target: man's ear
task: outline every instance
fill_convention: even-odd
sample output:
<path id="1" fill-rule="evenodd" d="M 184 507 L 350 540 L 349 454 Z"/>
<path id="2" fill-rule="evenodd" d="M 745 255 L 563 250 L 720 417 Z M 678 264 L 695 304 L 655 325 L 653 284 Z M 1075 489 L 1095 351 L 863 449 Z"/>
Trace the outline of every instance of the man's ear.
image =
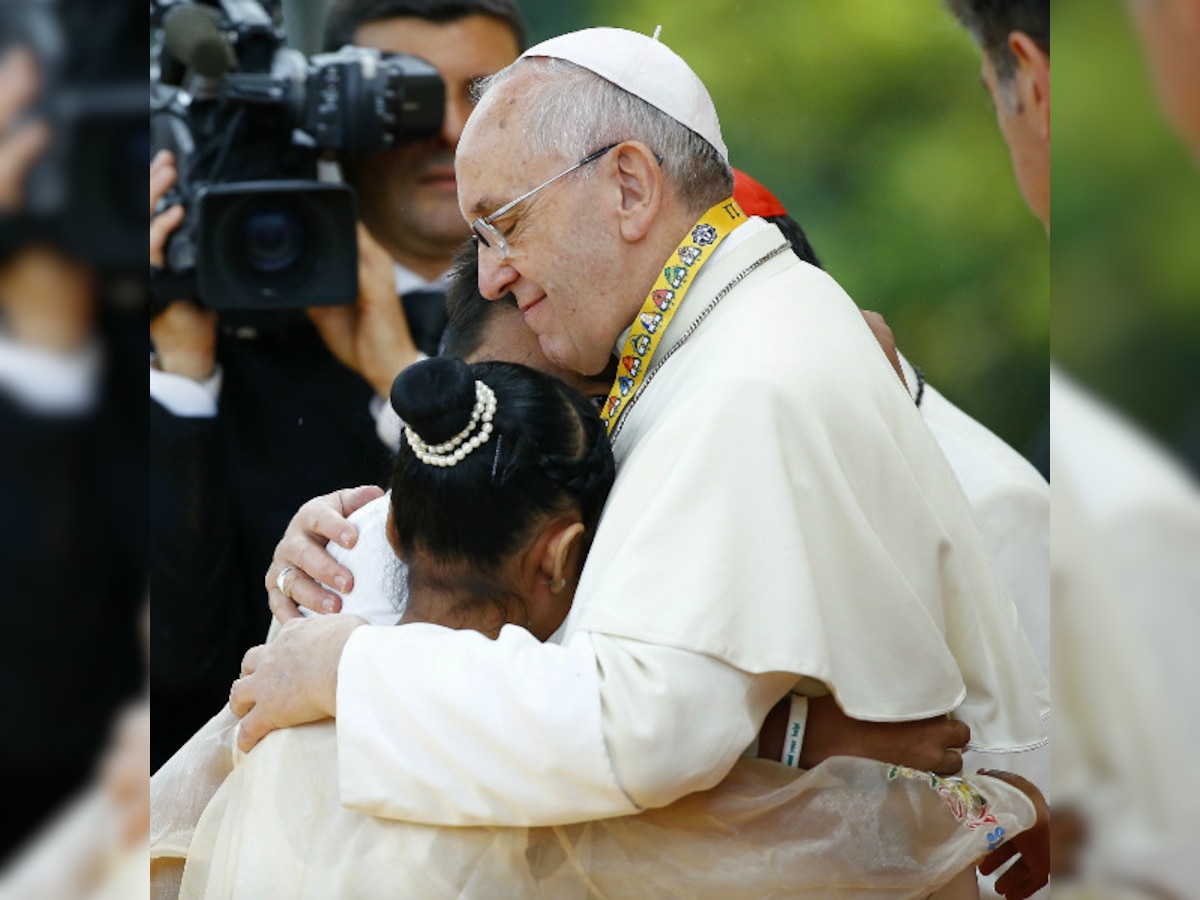
<path id="1" fill-rule="evenodd" d="M 1050 104 L 1050 57 L 1025 32 L 1015 31 L 1009 35 L 1008 46 L 1016 58 L 1018 67 L 1015 76 L 1019 101 L 1043 140 L 1049 144 L 1051 119 Z"/>
<path id="2" fill-rule="evenodd" d="M 619 214 L 622 236 L 632 242 L 640 240 L 648 233 L 663 200 L 664 181 L 659 162 L 653 151 L 641 142 L 627 141 L 616 146 L 614 161 L 620 193 L 620 205 Z"/>

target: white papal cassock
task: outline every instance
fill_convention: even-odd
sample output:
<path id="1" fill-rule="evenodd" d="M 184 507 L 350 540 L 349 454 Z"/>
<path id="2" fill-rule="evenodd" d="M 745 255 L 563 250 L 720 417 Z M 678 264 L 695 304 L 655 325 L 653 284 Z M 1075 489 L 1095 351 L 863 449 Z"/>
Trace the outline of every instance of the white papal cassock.
<path id="1" fill-rule="evenodd" d="M 619 471 L 570 614 L 555 643 L 541 644 L 521 629 L 505 628 L 498 641 L 428 625 L 359 628 L 343 650 L 338 679 L 338 761 L 342 801 L 355 810 L 422 823 L 544 825 L 627 814 L 716 784 L 755 736 L 768 709 L 793 684 L 813 693 L 830 688 L 847 714 L 866 720 L 901 721 L 952 712 L 971 726 L 973 748 L 1016 751 L 1045 741 L 1046 686 L 1016 613 L 993 569 L 956 478 L 850 299 L 829 276 L 784 252 L 761 264 L 729 291 L 647 386 L 614 443 Z M 730 235 L 700 273 L 659 347 L 664 356 L 733 278 L 786 243 L 776 228 L 753 218 Z"/>

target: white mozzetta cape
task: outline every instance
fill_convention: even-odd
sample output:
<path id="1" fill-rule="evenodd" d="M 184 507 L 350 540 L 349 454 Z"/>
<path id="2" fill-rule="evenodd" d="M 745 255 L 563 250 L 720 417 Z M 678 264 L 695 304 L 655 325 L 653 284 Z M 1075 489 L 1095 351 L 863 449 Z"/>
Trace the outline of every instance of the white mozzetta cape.
<path id="1" fill-rule="evenodd" d="M 828 275 L 785 252 L 761 266 L 730 291 L 648 385 L 615 441 L 618 476 L 587 562 L 566 631 L 602 633 L 709 655 L 750 673 L 784 671 L 827 684 L 847 714 L 865 720 L 907 720 L 953 711 L 972 728 L 972 747 L 1004 751 L 1044 742 L 1045 683 L 1013 607 L 993 569 L 961 488 L 925 424 L 850 299 Z M 750 223 L 758 231 L 704 267 L 659 346 L 663 355 L 733 277 L 784 241 L 776 228 Z"/>
<path id="2" fill-rule="evenodd" d="M 971 726 L 975 745 L 1000 751 L 1028 747 L 1043 741 L 1044 684 L 1013 607 L 1002 592 L 953 473 L 850 299 L 832 280 L 787 252 L 764 264 L 729 293 L 653 380 L 616 440 L 618 476 L 569 618 L 552 643 L 541 644 L 522 628 L 506 627 L 496 641 L 431 625 L 356 628 L 341 654 L 337 691 L 338 777 L 343 805 L 372 815 L 442 825 L 552 825 L 630 814 L 716 785 L 754 738 L 769 707 L 798 680 L 812 693 L 831 687 L 848 713 L 864 719 L 905 720 L 953 711 Z M 776 229 L 753 219 L 733 233 L 703 269 L 660 347 L 663 355 L 736 274 L 786 243 Z M 380 579 L 363 578 L 356 572 L 355 593 L 388 593 Z"/>

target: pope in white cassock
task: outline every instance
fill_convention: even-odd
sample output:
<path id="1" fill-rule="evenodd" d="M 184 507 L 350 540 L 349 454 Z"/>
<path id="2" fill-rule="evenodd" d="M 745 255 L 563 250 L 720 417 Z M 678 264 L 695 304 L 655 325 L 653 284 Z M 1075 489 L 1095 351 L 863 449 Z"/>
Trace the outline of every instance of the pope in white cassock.
<path id="1" fill-rule="evenodd" d="M 492 299 L 511 292 L 551 361 L 581 373 L 599 372 L 617 354 L 619 375 L 605 407 L 619 471 L 569 617 L 550 644 L 512 628 L 490 643 L 434 626 L 386 628 L 330 617 L 289 625 L 273 645 L 252 650 L 231 696 L 246 749 L 272 729 L 336 714 L 338 776 L 343 804 L 373 815 L 439 825 L 549 825 L 630 814 L 717 784 L 756 736 L 767 711 L 791 690 L 809 696 L 831 692 L 847 715 L 868 721 L 907 721 L 949 713 L 970 725 L 973 749 L 1011 753 L 1044 744 L 1047 692 L 1036 659 L 991 564 L 954 475 L 849 297 L 826 274 L 797 260 L 778 230 L 733 205 L 726 151 L 709 93 L 683 61 L 658 40 L 616 29 L 590 29 L 543 42 L 494 79 L 464 130 L 456 164 L 460 205 L 479 239 L 480 289 Z"/>

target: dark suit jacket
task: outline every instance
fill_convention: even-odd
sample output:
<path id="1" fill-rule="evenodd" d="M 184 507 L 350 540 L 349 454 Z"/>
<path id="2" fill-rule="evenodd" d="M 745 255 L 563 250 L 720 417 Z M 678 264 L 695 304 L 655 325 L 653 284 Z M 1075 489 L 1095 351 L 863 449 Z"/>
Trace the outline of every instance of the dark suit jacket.
<path id="1" fill-rule="evenodd" d="M 132 322 L 104 322 L 108 364 L 98 407 L 84 413 L 34 414 L 8 394 L 0 391 L 0 497 L 6 513 L 0 520 L 0 567 L 4 571 L 3 627 L 0 631 L 0 671 L 8 688 L 0 724 L 0 770 L 5 773 L 4 799 L 0 806 L 0 857 L 92 776 L 102 748 L 107 745 L 118 709 L 144 686 L 139 620 L 146 588 L 146 464 L 144 388 L 144 317 Z M 139 346 L 135 405 L 129 406 L 129 372 L 123 368 L 119 329 L 127 336 L 135 326 Z"/>

